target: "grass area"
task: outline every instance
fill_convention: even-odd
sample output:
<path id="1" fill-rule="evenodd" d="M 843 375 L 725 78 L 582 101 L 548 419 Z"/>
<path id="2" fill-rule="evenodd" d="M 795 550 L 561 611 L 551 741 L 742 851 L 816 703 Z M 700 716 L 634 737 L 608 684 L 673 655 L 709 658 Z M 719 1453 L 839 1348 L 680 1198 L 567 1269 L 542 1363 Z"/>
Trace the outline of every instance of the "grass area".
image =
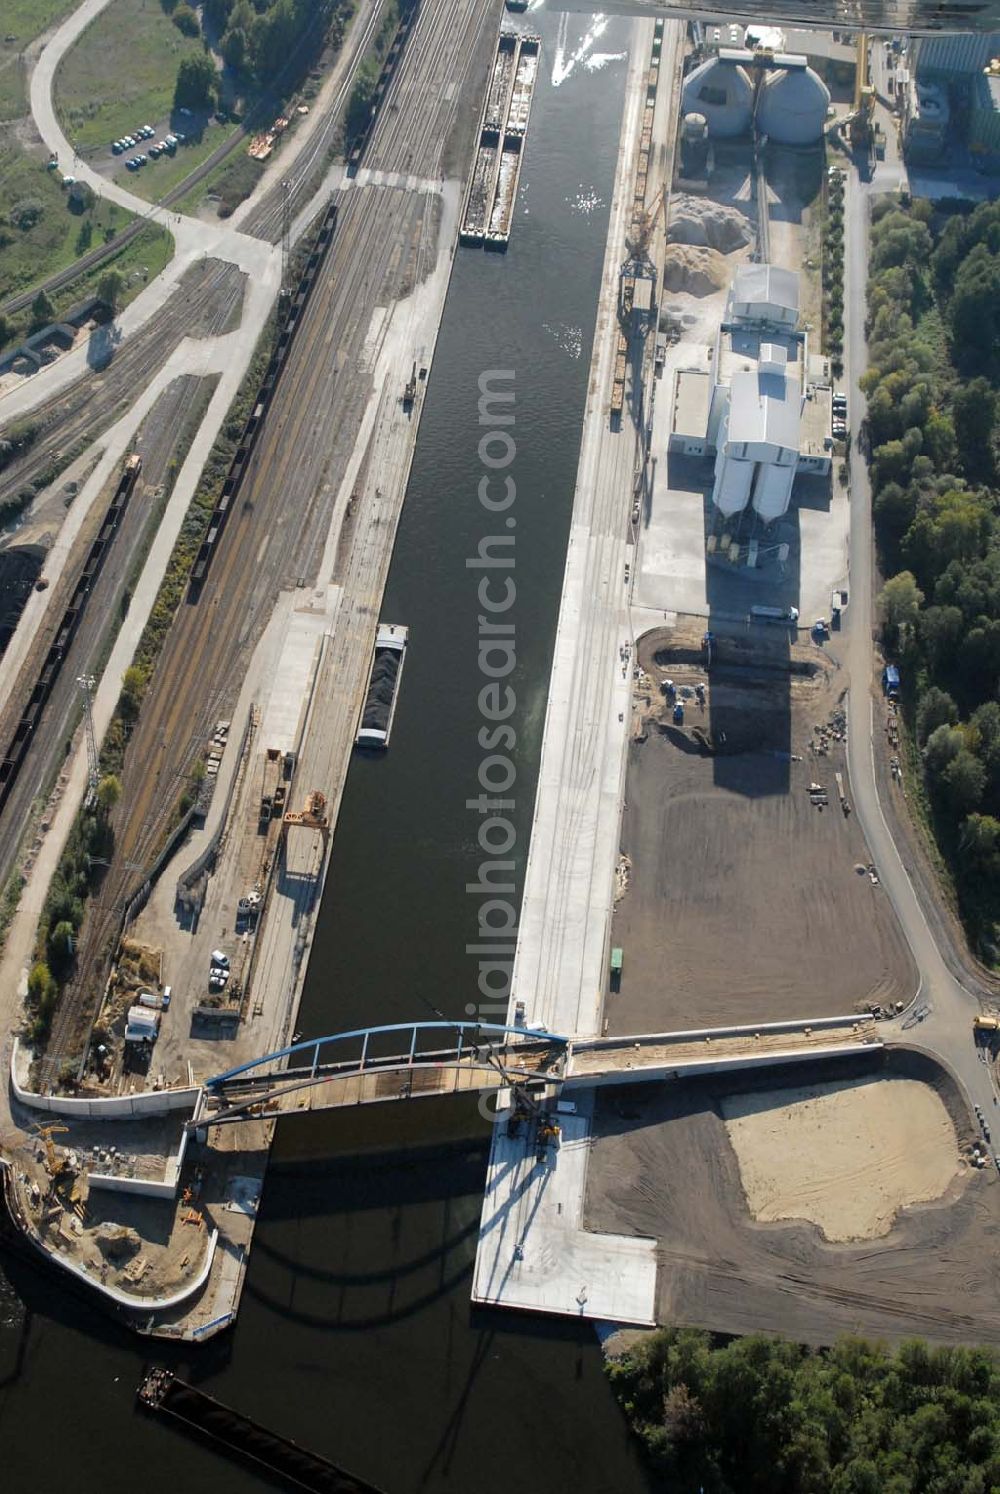
<path id="1" fill-rule="evenodd" d="M 237 149 L 231 157 L 220 164 L 176 203 L 178 211 L 186 214 L 193 213 L 207 196 L 218 199 L 217 213 L 220 218 L 229 217 L 237 206 L 251 194 L 264 173 L 265 164 L 251 159 L 244 149 Z"/>
<path id="2" fill-rule="evenodd" d="M 13 146 L 0 146 L 0 301 L 25 290 L 74 261 L 80 255 L 111 237 L 131 222 L 131 215 L 123 208 L 97 199 L 87 211 L 76 211 L 68 192 L 62 187 L 57 173 L 46 171 L 44 161 Z"/>
<path id="3" fill-rule="evenodd" d="M 165 155 L 156 160 L 151 160 L 138 172 L 129 172 L 120 159 L 114 174 L 114 180 L 134 194 L 152 202 L 159 201 L 201 163 L 231 135 L 236 126 L 213 123 L 205 131 L 201 139 L 179 146 L 174 156 Z"/>
<path id="4" fill-rule="evenodd" d="M 4 0 L 0 18 L 0 121 L 15 118 L 27 113 L 26 76 L 22 53 L 28 44 L 75 8 L 75 0 Z"/>
<path id="5" fill-rule="evenodd" d="M 174 240 L 168 231 L 156 225 L 150 225 L 133 240 L 110 258 L 75 279 L 49 297 L 56 317 L 94 292 L 100 280 L 109 268 L 114 267 L 124 275 L 127 284 L 119 299 L 119 309 L 123 308 L 169 263 L 174 251 Z M 6 320 L 6 324 L 0 330 L 0 348 L 16 344 L 27 335 L 31 328 L 32 314 L 30 307 Z"/>
<path id="6" fill-rule="evenodd" d="M 183 36 L 158 0 L 113 0 L 106 10 L 90 25 L 70 51 L 55 77 L 55 105 L 71 140 L 77 148 L 110 147 L 111 142 L 141 124 L 161 125 L 170 115 L 178 66 L 184 58 L 201 54 L 201 39 Z"/>

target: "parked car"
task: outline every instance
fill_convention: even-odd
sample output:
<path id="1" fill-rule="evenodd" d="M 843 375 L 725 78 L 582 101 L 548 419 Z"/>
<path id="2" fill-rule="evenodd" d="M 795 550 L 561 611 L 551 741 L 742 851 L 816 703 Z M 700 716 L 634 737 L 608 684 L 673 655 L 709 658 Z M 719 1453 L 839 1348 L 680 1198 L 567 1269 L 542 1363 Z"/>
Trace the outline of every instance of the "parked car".
<path id="1" fill-rule="evenodd" d="M 210 955 L 211 964 L 227 970 L 230 966 L 230 960 L 228 956 L 220 950 L 216 949 Z"/>
<path id="2" fill-rule="evenodd" d="M 149 157 L 153 160 L 158 159 L 162 152 L 161 147 L 157 144 L 152 144 L 149 149 Z"/>
<path id="3" fill-rule="evenodd" d="M 126 169 L 134 172 L 139 169 L 139 163 L 137 158 L 131 157 L 126 160 Z"/>
<path id="4" fill-rule="evenodd" d="M 123 141 L 117 139 L 112 145 L 111 149 L 113 154 L 117 155 L 121 154 L 124 149 Z"/>

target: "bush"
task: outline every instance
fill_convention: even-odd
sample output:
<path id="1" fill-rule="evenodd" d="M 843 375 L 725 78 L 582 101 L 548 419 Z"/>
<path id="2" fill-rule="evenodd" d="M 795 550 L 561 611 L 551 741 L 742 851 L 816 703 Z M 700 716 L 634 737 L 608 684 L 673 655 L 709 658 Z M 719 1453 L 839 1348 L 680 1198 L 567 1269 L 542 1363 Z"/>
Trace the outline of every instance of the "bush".
<path id="1" fill-rule="evenodd" d="M 8 218 L 13 227 L 25 233 L 36 226 L 43 216 L 45 210 L 44 205 L 39 199 L 29 198 L 16 203 L 9 211 Z"/>
<path id="2" fill-rule="evenodd" d="M 172 15 L 173 24 L 185 35 L 189 37 L 196 37 L 200 35 L 200 25 L 197 13 L 190 5 L 183 3 L 176 7 Z"/>

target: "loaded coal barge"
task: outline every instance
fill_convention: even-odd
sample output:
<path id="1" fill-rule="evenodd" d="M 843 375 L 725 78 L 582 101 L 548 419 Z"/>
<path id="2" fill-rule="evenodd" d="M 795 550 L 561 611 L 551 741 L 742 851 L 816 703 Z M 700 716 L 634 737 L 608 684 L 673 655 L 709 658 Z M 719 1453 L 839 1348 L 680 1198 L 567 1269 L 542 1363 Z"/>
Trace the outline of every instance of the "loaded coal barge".
<path id="1" fill-rule="evenodd" d="M 362 748 L 386 749 L 388 745 L 394 719 L 408 638 L 408 629 L 400 625 L 380 624 L 377 631 L 367 691 L 355 743 Z"/>
<path id="2" fill-rule="evenodd" d="M 309 1491 L 313 1494 L 383 1494 L 376 1486 L 356 1478 L 325 1459 L 300 1447 L 294 1442 L 264 1428 L 182 1380 L 164 1367 L 151 1367 L 137 1389 L 137 1401 L 145 1411 L 170 1418 L 185 1430 L 241 1461 L 279 1476 L 292 1488 Z"/>

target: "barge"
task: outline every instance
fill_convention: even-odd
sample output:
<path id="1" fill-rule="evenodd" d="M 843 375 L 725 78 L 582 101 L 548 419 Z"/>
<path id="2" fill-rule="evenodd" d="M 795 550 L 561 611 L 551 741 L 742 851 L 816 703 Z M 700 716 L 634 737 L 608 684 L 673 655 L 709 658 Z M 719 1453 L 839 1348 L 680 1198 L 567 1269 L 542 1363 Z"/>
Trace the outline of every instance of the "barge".
<path id="1" fill-rule="evenodd" d="M 380 624 L 377 630 L 367 691 L 355 740 L 357 746 L 379 749 L 387 748 L 393 726 L 408 638 L 408 629 L 402 625 Z"/>
<path id="2" fill-rule="evenodd" d="M 149 1413 L 168 1417 L 184 1430 L 244 1463 L 279 1477 L 291 1488 L 310 1491 L 314 1494 L 382 1494 L 375 1486 L 354 1477 L 324 1458 L 302 1448 L 292 1440 L 267 1430 L 161 1367 L 153 1367 L 147 1371 L 136 1392 L 138 1405 Z"/>
<path id="3" fill-rule="evenodd" d="M 481 115 L 477 147 L 465 200 L 460 229 L 461 243 L 505 249 L 509 239 L 520 175 L 524 141 L 538 69 L 540 37 L 501 31 Z"/>

